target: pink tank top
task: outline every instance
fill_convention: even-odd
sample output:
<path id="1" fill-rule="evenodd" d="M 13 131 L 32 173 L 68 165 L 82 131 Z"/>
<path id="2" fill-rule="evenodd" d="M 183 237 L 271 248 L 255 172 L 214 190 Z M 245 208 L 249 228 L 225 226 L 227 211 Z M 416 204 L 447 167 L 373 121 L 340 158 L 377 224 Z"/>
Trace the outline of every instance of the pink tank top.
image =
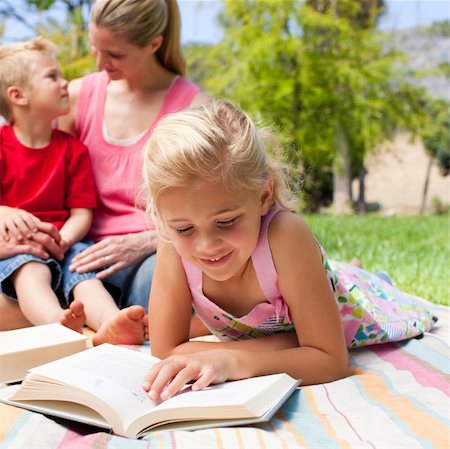
<path id="1" fill-rule="evenodd" d="M 262 218 L 259 240 L 252 256 L 252 261 L 260 287 L 266 298 L 267 302 L 259 303 L 246 315 L 241 317 L 236 317 L 225 311 L 207 298 L 202 292 L 202 272 L 200 268 L 184 260 L 182 261 L 186 274 L 192 297 L 193 305 L 196 312 L 205 325 L 209 328 L 210 332 L 222 340 L 234 340 L 254 338 L 279 332 L 293 331 L 294 327 L 289 316 L 289 310 L 278 289 L 278 278 L 272 258 L 267 235 L 270 222 L 275 215 L 283 209 L 276 207 Z"/>
<path id="2" fill-rule="evenodd" d="M 392 341 L 404 340 L 427 332 L 433 327 L 437 319 L 428 309 L 425 302 L 399 290 L 383 278 L 352 265 L 329 260 L 321 245 L 317 242 L 322 258 L 322 263 L 337 303 L 343 326 L 347 346 L 351 348 Z M 202 320 L 214 335 L 223 340 L 234 340 L 257 337 L 284 331 L 293 331 L 294 327 L 289 316 L 289 310 L 278 289 L 277 282 L 278 278 L 271 255 L 267 234 L 269 224 L 274 215 L 283 209 L 275 208 L 263 217 L 258 244 L 252 256 L 252 261 L 261 289 L 264 293 L 268 302 L 258 304 L 244 317 L 235 317 L 223 310 L 207 298 L 202 291 L 202 273 L 199 268 L 183 260 L 184 267 L 191 292 L 194 308 Z"/>
<path id="3" fill-rule="evenodd" d="M 179 76 L 175 79 L 166 96 L 158 115 L 138 141 L 128 146 L 116 145 L 109 143 L 104 139 L 103 130 L 103 116 L 108 78 L 104 72 L 97 72 L 83 78 L 76 116 L 75 123 L 76 134 L 89 149 L 98 193 L 98 207 L 94 212 L 93 221 L 89 237 L 95 241 L 101 240 L 107 236 L 141 232 L 154 227 L 145 211 L 143 204 L 139 204 L 137 196 L 142 183 L 141 173 L 143 160 L 142 148 L 149 138 L 157 122 L 165 115 L 184 109 L 190 105 L 194 97 L 200 90 L 197 86 L 189 82 L 186 78 Z"/>

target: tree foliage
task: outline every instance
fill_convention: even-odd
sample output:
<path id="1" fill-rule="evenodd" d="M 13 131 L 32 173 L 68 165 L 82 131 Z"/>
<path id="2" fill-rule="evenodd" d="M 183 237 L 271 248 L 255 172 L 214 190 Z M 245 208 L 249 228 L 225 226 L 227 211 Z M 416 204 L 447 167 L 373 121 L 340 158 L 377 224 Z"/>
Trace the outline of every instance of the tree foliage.
<path id="1" fill-rule="evenodd" d="M 95 71 L 95 58 L 89 50 L 89 46 L 86 34 L 75 26 L 74 27 L 72 22 L 62 24 L 52 21 L 48 21 L 45 25 L 39 26 L 36 33 L 50 39 L 58 46 L 58 60 L 63 72 L 64 76 L 67 80 L 78 78 Z"/>
<path id="2" fill-rule="evenodd" d="M 387 138 L 399 127 L 415 130 L 420 120 L 420 100 L 422 92 L 406 82 L 401 55 L 393 51 L 386 51 L 382 35 L 373 28 L 374 16 L 360 13 L 362 3 L 355 0 L 318 1 L 302 3 L 295 0 L 278 1 L 274 0 L 225 0 L 221 23 L 224 30 L 224 39 L 194 62 L 205 77 L 203 85 L 214 95 L 228 97 L 238 103 L 255 118 L 274 125 L 288 144 L 285 158 L 293 164 L 302 164 L 305 174 L 305 189 L 311 210 L 330 199 L 330 175 L 345 147 L 351 164 L 350 173 L 355 173 L 362 167 L 365 154 Z M 364 5 L 380 8 L 383 2 L 367 1 Z M 308 3 L 314 3 L 316 8 L 323 5 L 323 11 L 317 11 Z M 340 9 L 331 9 L 330 4 L 340 5 Z"/>
<path id="3" fill-rule="evenodd" d="M 61 6 L 65 7 L 68 13 L 69 18 L 74 16 L 83 12 L 86 13 L 90 10 L 95 0 L 26 0 L 26 3 L 32 8 L 34 8 L 40 11 L 44 11 L 48 10 L 57 5 L 61 4 Z M 86 29 L 87 22 L 84 19 L 79 25 L 84 29 Z M 88 17 L 85 14 L 84 18 Z"/>
<path id="4" fill-rule="evenodd" d="M 37 35 L 41 35 L 47 37 L 56 43 L 58 47 L 58 57 L 65 77 L 70 80 L 84 75 L 95 70 L 95 62 L 93 57 L 90 52 L 87 31 L 87 19 L 90 8 L 95 0 L 24 0 L 30 10 L 47 11 L 58 6 L 64 8 L 66 12 L 63 21 L 57 21 L 54 19 L 45 19 L 40 21 L 37 25 L 33 25 L 28 22 L 24 14 L 20 13 L 13 3 L 8 0 L 0 0 L 0 13 L 23 23 L 32 31 Z"/>
<path id="5" fill-rule="evenodd" d="M 419 132 L 425 147 L 429 153 L 437 162 L 442 174 L 446 177 L 450 172 L 450 106 L 449 102 L 441 99 L 433 99 L 427 101 L 425 105 L 426 114 L 426 118 L 422 127 Z"/>

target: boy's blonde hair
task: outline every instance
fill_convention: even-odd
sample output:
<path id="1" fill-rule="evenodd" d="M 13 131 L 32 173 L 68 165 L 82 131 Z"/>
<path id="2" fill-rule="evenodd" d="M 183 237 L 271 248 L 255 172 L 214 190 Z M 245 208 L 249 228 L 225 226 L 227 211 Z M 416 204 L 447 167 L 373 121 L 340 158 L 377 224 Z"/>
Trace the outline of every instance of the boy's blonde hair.
<path id="1" fill-rule="evenodd" d="M 163 43 L 156 53 L 157 58 L 165 68 L 179 75 L 185 75 L 185 61 L 181 51 L 180 34 L 180 14 L 176 0 L 97 0 L 92 7 L 90 20 L 96 27 L 105 27 L 125 39 L 131 44 L 141 48 L 149 45 L 156 36 L 163 35 Z"/>
<path id="2" fill-rule="evenodd" d="M 169 187 L 182 187 L 188 189 L 192 182 L 199 179 L 213 183 L 217 182 L 228 187 L 230 191 L 256 191 L 262 188 L 268 180 L 273 179 L 273 202 L 292 210 L 296 210 L 297 200 L 290 188 L 280 165 L 270 158 L 265 147 L 271 136 L 263 130 L 258 130 L 250 118 L 243 112 L 227 101 L 215 100 L 208 100 L 202 104 L 180 112 L 169 115 L 159 121 L 145 147 L 143 175 L 148 201 L 148 210 L 157 214 L 157 203 L 159 194 Z"/>
<path id="3" fill-rule="evenodd" d="M 24 88 L 29 86 L 34 70 L 33 66 L 36 60 L 36 56 L 41 53 L 48 53 L 54 56 L 56 53 L 56 46 L 48 39 L 42 37 L 38 37 L 31 40 L 7 45 L 0 46 L 0 115 L 4 117 L 8 122 L 12 120 L 12 114 L 7 95 L 7 89 L 12 86 L 16 86 Z"/>

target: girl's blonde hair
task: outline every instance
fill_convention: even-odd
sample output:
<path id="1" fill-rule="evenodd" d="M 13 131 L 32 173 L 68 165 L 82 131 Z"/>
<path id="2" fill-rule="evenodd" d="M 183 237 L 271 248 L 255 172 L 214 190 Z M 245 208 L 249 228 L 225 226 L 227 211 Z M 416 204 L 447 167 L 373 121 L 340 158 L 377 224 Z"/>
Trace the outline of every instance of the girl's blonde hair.
<path id="1" fill-rule="evenodd" d="M 48 39 L 42 37 L 38 37 L 31 40 L 2 46 L 0 46 L 0 115 L 4 117 L 9 123 L 12 119 L 12 112 L 7 97 L 7 89 L 12 86 L 16 86 L 24 88 L 29 86 L 34 70 L 34 64 L 36 60 L 36 56 L 38 56 L 42 53 L 47 53 L 53 56 L 56 55 L 56 46 Z"/>
<path id="2" fill-rule="evenodd" d="M 209 182 L 222 184 L 234 192 L 239 190 L 256 191 L 262 188 L 268 180 L 273 179 L 273 202 L 295 211 L 297 201 L 290 189 L 280 165 L 269 157 L 265 148 L 270 136 L 265 130 L 258 130 L 250 118 L 243 112 L 226 101 L 210 99 L 199 105 L 180 112 L 169 115 L 159 121 L 145 147 L 143 172 L 144 186 L 148 199 L 148 210 L 157 214 L 157 203 L 159 194 L 169 187 L 182 187 L 188 189 L 192 182 L 199 179 Z"/>
<path id="3" fill-rule="evenodd" d="M 156 53 L 157 58 L 163 67 L 179 75 L 185 75 L 186 65 L 181 49 L 180 36 L 180 14 L 176 0 L 97 0 L 91 9 L 90 22 L 99 27 L 105 27 L 125 39 L 131 44 L 141 48 L 148 46 L 156 36 L 163 35 L 163 43 Z"/>

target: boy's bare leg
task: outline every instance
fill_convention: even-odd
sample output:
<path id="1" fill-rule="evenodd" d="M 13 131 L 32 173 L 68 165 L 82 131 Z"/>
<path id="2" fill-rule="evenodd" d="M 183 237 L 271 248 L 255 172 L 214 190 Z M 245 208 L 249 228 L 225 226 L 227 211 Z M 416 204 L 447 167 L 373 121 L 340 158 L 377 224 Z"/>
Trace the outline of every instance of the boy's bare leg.
<path id="1" fill-rule="evenodd" d="M 131 306 L 125 309 L 120 310 L 112 297 L 104 287 L 101 281 L 96 279 L 90 279 L 81 282 L 76 285 L 73 290 L 73 295 L 76 300 L 83 303 L 87 319 L 87 325 L 97 332 L 93 338 L 93 344 L 96 345 L 103 343 L 122 344 L 141 344 L 146 339 L 148 339 L 148 319 L 143 306 Z"/>
<path id="2" fill-rule="evenodd" d="M 18 302 L 9 298 L 5 294 L 0 294 L 0 331 L 11 330 L 21 328 L 28 327 L 32 325 L 26 318 L 20 308 Z"/>
<path id="3" fill-rule="evenodd" d="M 57 297 L 53 291 L 51 285 L 51 274 L 50 270 L 46 265 L 36 262 L 29 262 L 18 269 L 11 278 L 16 291 L 21 311 L 27 320 L 34 325 L 45 324 L 54 322 L 58 322 L 80 333 L 86 321 L 86 317 L 83 308 L 83 304 L 79 303 L 66 310 L 62 308 Z"/>

